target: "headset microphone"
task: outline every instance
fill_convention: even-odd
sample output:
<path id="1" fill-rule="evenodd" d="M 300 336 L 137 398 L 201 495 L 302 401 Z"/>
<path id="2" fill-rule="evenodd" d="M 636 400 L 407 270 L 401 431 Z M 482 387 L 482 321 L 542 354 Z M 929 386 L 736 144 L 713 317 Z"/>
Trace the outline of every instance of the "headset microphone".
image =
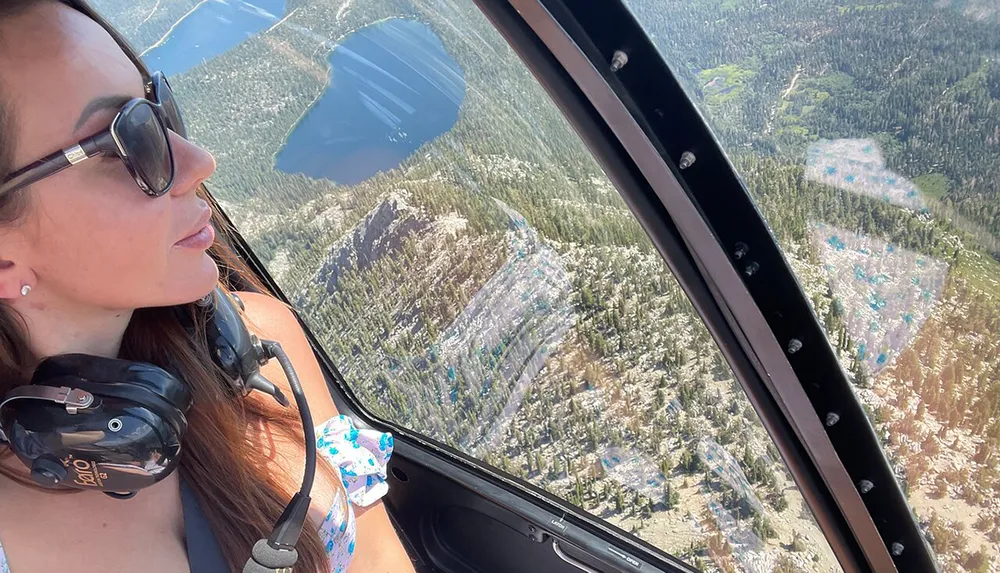
<path id="1" fill-rule="evenodd" d="M 30 384 L 16 387 L 0 399 L 0 441 L 7 442 L 17 457 L 31 470 L 31 478 L 44 487 L 66 486 L 101 491 L 108 495 L 126 499 L 169 476 L 179 465 L 183 437 L 188 425 L 186 414 L 193 400 L 186 384 L 165 370 L 152 364 L 80 354 L 64 354 L 44 359 L 34 373 Z M 205 332 L 213 362 L 221 369 L 234 396 L 242 398 L 254 390 L 269 394 L 284 407 L 290 405 L 285 395 L 258 370 L 272 358 L 277 359 L 290 383 L 302 421 L 306 448 L 306 466 L 302 485 L 279 518 L 269 537 L 258 541 L 244 568 L 244 573 L 289 573 L 297 558 L 295 547 L 307 517 L 316 463 L 316 442 L 312 417 L 297 376 L 287 356 L 277 341 L 262 341 L 248 331 L 232 301 L 243 307 L 242 301 L 218 288 L 197 303 L 206 311 Z M 178 307 L 177 316 L 192 336 L 195 326 L 190 315 Z"/>
<path id="2" fill-rule="evenodd" d="M 240 396 L 246 396 L 254 389 L 271 395 L 283 406 L 288 406 L 289 402 L 277 387 L 260 374 L 259 367 L 270 359 L 258 338 L 248 331 L 234 308 L 217 289 L 197 302 L 198 306 L 209 309 L 210 316 L 206 326 L 206 334 L 213 360 L 224 371 L 232 390 Z M 180 311 L 178 315 L 185 327 L 192 336 L 195 328 L 188 315 Z M 231 293 L 231 297 L 245 310 L 244 302 L 236 295 Z"/>

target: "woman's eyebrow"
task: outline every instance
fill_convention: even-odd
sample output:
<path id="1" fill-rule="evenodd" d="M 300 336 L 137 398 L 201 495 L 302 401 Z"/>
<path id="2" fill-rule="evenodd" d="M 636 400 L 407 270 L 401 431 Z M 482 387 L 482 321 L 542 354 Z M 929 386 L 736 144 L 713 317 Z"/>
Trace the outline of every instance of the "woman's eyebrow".
<path id="1" fill-rule="evenodd" d="M 85 106 L 74 128 L 74 132 L 80 129 L 93 114 L 99 111 L 110 109 L 117 109 L 122 107 L 131 100 L 134 96 L 122 95 L 111 95 L 109 96 L 100 96 L 93 99 Z"/>

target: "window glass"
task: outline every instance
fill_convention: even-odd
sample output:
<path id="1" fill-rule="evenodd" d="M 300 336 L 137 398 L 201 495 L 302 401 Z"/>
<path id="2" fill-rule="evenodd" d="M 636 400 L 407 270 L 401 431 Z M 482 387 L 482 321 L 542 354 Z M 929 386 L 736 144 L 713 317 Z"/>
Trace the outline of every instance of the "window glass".
<path id="1" fill-rule="evenodd" d="M 698 2 L 625 0 L 719 137 L 771 226 L 874 423 L 914 510 L 945 571 L 987 571 L 996 561 L 1000 539 L 998 512 L 1000 414 L 1000 241 L 1000 16 L 996 2 L 951 0 L 904 2 L 723 0 Z"/>
<path id="2" fill-rule="evenodd" d="M 586 148 L 524 65 L 471 2 L 322 0 L 188 3 L 165 0 L 97 1 L 119 23 L 152 65 L 169 70 L 193 139 L 213 151 L 220 165 L 211 187 L 252 247 L 295 304 L 364 404 L 378 415 L 407 426 L 547 490 L 707 571 L 837 571 L 839 566 L 746 396 L 684 293 Z"/>

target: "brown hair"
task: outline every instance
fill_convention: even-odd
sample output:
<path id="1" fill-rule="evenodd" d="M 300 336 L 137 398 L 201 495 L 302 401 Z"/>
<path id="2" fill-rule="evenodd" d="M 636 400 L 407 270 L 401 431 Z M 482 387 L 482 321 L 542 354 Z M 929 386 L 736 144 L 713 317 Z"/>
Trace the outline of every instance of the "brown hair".
<path id="1" fill-rule="evenodd" d="M 227 399 L 224 379 L 210 358 L 204 336 L 192 340 L 169 308 L 137 308 L 124 335 L 119 358 L 152 363 L 170 370 L 189 385 L 195 402 L 188 414 L 189 426 L 184 438 L 185 451 L 179 469 L 200 502 L 232 571 L 241 571 L 256 540 L 267 537 L 297 486 L 272 474 L 252 457 L 262 449 L 255 432 L 266 425 L 271 431 L 301 443 L 304 435 L 295 405 L 283 409 L 255 396 L 242 400 Z M 39 359 L 31 353 L 23 319 L 9 307 L 0 303 L 0 396 L 18 385 L 28 383 Z M 229 245 L 233 231 L 221 215 L 217 204 L 203 185 L 197 193 L 214 206 L 213 223 L 220 235 L 209 252 L 220 267 L 220 286 L 229 291 L 239 288 L 266 293 L 267 289 Z M 308 520 L 297 545 L 299 560 L 295 570 L 321 573 L 330 567 L 318 534 L 319 524 Z M 12 150 L 16 141 L 16 115 L 0 100 L 0 181 L 12 171 Z M 23 190 L 0 197 L 0 225 L 20 220 L 31 206 Z M 149 73 L 127 41 L 82 0 L 62 1 L 95 19 L 108 30 L 146 77 Z M 54 0 L 4 0 L 0 5 L 0 20 L 41 2 Z M 329 464 L 320 462 L 317 469 L 336 484 L 340 483 Z M 28 485 L 35 485 L 27 479 L 0 466 L 0 474 Z M 13 455 L 8 447 L 1 447 L 0 459 Z M 199 320 L 203 318 L 193 303 L 188 310 Z M 81 490 L 55 490 L 67 493 Z"/>

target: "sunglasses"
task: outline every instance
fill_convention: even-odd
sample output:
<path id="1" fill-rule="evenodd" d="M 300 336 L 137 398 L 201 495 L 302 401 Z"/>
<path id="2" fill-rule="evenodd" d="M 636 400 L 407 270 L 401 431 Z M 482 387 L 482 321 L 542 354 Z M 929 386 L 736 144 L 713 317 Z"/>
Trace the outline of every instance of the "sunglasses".
<path id="1" fill-rule="evenodd" d="M 173 184 L 175 169 L 173 154 L 169 141 L 168 129 L 185 138 L 186 132 L 179 109 L 165 76 L 160 72 L 154 72 L 145 85 L 146 98 L 137 98 L 126 103 L 112 121 L 108 128 L 69 147 L 56 152 L 14 172 L 0 184 L 0 196 L 23 188 L 93 157 L 105 155 L 118 156 L 142 191 L 152 197 L 159 197 L 168 192 Z"/>

